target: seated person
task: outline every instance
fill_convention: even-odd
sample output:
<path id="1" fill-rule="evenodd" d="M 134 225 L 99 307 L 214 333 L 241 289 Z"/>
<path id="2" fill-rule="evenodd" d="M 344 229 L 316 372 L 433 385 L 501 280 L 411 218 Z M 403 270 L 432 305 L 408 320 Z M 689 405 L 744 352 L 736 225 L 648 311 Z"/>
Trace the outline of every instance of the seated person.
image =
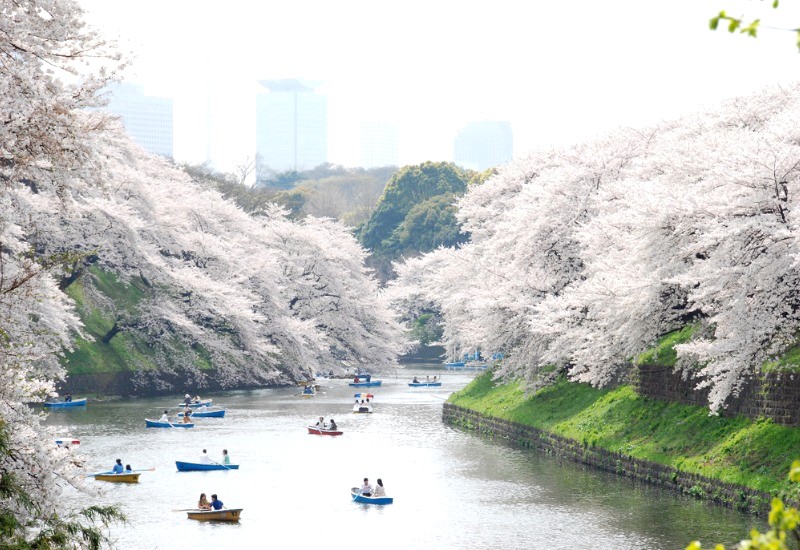
<path id="1" fill-rule="evenodd" d="M 419 383 L 418 379 L 415 375 L 412 382 L 413 383 Z"/>
<path id="2" fill-rule="evenodd" d="M 211 505 L 207 499 L 207 498 L 205 493 L 201 493 L 198 503 L 197 507 L 201 510 L 209 510 L 211 509 Z"/>
<path id="3" fill-rule="evenodd" d="M 376 486 L 374 488 L 373 497 L 384 497 L 386 496 L 385 491 L 383 484 L 382 479 L 378 478 Z"/>
<path id="4" fill-rule="evenodd" d="M 373 489 L 371 485 L 369 484 L 368 479 L 369 478 L 364 478 L 363 483 L 363 484 L 360 489 L 360 494 L 367 497 L 372 496 Z"/>
<path id="5" fill-rule="evenodd" d="M 330 423 L 330 430 L 334 430 L 333 431 L 337 430 L 337 426 L 334 419 L 331 418 Z"/>
<path id="6" fill-rule="evenodd" d="M 124 469 L 122 464 L 121 459 L 117 458 L 116 461 L 115 465 L 113 467 L 112 472 L 115 474 L 119 474 L 123 473 Z"/>
<path id="7" fill-rule="evenodd" d="M 202 464 L 211 464 L 212 462 L 210 458 L 207 453 L 207 449 L 203 449 L 202 452 L 200 460 L 201 465 Z"/>
<path id="8" fill-rule="evenodd" d="M 216 510 L 220 510 L 224 506 L 223 502 L 219 500 L 216 494 L 212 494 L 212 500 L 210 504 L 211 504 L 212 509 Z"/>
<path id="9" fill-rule="evenodd" d="M 167 410 L 164 410 L 164 412 L 161 417 L 160 416 L 159 422 L 162 422 L 169 423 L 168 412 Z"/>
<path id="10" fill-rule="evenodd" d="M 125 467 L 125 473 L 133 473 L 133 471 L 130 464 L 127 464 Z"/>

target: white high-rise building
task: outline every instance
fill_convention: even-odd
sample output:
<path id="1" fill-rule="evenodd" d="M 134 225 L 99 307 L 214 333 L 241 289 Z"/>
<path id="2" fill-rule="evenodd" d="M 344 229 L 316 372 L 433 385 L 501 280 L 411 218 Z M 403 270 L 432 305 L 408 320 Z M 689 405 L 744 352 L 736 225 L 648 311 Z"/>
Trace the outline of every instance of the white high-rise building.
<path id="1" fill-rule="evenodd" d="M 132 83 L 122 82 L 112 84 L 108 86 L 109 97 L 108 110 L 113 114 L 120 117 L 123 125 L 132 138 L 148 152 L 164 156 L 173 159 L 173 134 L 174 130 L 173 113 L 173 100 L 170 98 L 146 95 L 142 85 Z"/>
<path id="2" fill-rule="evenodd" d="M 481 171 L 506 163 L 513 159 L 513 137 L 510 123 L 506 121 L 480 121 L 476 122 L 470 122 L 458 133 L 454 143 L 454 162 L 461 167 Z"/>
<path id="3" fill-rule="evenodd" d="M 376 121 L 363 122 L 361 129 L 361 168 L 372 168 L 388 166 L 399 166 L 399 127 L 395 124 Z"/>
<path id="4" fill-rule="evenodd" d="M 256 96 L 256 152 L 259 163 L 269 169 L 277 172 L 310 169 L 328 161 L 328 124 L 327 97 L 314 91 L 321 83 L 295 79 L 285 80 L 263 80 L 258 82 L 263 88 Z"/>

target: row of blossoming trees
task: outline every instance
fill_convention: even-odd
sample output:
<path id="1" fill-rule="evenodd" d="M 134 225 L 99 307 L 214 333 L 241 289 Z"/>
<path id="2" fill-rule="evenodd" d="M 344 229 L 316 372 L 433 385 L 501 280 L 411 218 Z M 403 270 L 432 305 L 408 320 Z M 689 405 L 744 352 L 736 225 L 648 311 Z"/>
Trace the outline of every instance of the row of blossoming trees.
<path id="1" fill-rule="evenodd" d="M 679 346 L 679 365 L 696 370 L 700 384 L 710 387 L 710 408 L 717 409 L 740 387 L 743 377 L 796 344 L 800 325 L 800 247 L 798 182 L 800 163 L 800 88 L 774 90 L 729 102 L 718 109 L 646 129 L 624 129 L 590 143 L 536 153 L 507 165 L 488 183 L 474 188 L 458 203 L 460 221 L 473 240 L 457 249 L 441 249 L 397 266 L 400 277 L 393 291 L 399 306 L 409 309 L 437 308 L 444 315 L 444 342 L 455 352 L 474 349 L 505 352 L 501 372 L 535 382 L 556 365 L 573 379 L 603 385 L 618 379 L 636 355 L 651 347 L 659 336 L 693 322 L 701 327 L 692 341 Z"/>
<path id="2" fill-rule="evenodd" d="M 93 546 L 103 541 L 90 522 L 71 515 L 58 495 L 67 487 L 80 485 L 71 463 L 39 425 L 38 417 L 24 403 L 43 399 L 66 374 L 59 358 L 83 332 L 71 302 L 62 291 L 89 263 L 127 282 L 134 278 L 147 289 L 135 321 L 136 330 L 152 335 L 153 341 L 169 341 L 176 350 L 201 345 L 213 362 L 222 383 L 241 383 L 249 380 L 289 382 L 320 368 L 392 364 L 404 345 L 400 329 L 364 264 L 365 252 L 345 228 L 329 220 L 290 221 L 282 210 L 270 207 L 251 217 L 216 193 L 197 184 L 166 161 L 145 155 L 98 106 L 99 93 L 121 65 L 111 46 L 82 23 L 82 11 L 73 0 L 0 0 L 0 539 L 10 544 L 66 547 L 73 543 Z M 108 510 L 89 510 L 89 515 L 111 518 Z"/>

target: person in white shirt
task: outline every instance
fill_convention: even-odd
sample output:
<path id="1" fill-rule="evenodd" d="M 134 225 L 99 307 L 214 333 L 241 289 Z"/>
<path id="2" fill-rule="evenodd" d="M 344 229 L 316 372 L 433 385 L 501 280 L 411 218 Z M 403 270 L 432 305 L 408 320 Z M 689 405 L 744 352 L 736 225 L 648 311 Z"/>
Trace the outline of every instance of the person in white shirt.
<path id="1" fill-rule="evenodd" d="M 372 496 L 373 489 L 371 485 L 369 483 L 368 478 L 364 478 L 362 488 L 361 486 L 360 493 L 364 496 L 368 496 L 366 497 Z"/>
<path id="2" fill-rule="evenodd" d="M 166 409 L 163 414 L 159 420 L 160 422 L 164 422 L 169 423 L 168 412 Z"/>
<path id="3" fill-rule="evenodd" d="M 377 484 L 374 488 L 374 491 L 372 495 L 374 497 L 385 497 L 385 490 L 383 484 L 382 479 L 378 478 L 377 480 Z"/>
<path id="4" fill-rule="evenodd" d="M 212 462 L 210 458 L 207 453 L 207 449 L 203 449 L 200 461 L 201 464 L 211 464 Z"/>

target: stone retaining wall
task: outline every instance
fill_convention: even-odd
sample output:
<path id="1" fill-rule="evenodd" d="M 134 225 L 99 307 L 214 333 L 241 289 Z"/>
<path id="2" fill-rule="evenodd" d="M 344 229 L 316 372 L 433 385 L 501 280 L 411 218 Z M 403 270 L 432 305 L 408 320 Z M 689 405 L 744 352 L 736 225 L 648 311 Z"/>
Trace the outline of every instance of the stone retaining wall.
<path id="1" fill-rule="evenodd" d="M 537 449 L 558 457 L 684 493 L 740 510 L 761 513 L 768 511 L 771 495 L 742 486 L 723 482 L 699 475 L 685 472 L 675 468 L 613 452 L 582 442 L 570 439 L 532 427 L 501 419 L 495 418 L 445 402 L 443 409 L 443 422 L 448 425 L 460 427 L 494 438 L 504 439 L 520 447 Z"/>
<path id="2" fill-rule="evenodd" d="M 727 416 L 743 415 L 752 419 L 769 418 L 779 424 L 790 426 L 800 426 L 800 375 L 786 372 L 770 372 L 756 376 L 751 375 L 746 379 L 738 396 L 732 396 L 725 403 L 721 413 Z M 671 401 L 708 407 L 708 389 L 696 390 L 697 380 L 674 371 L 672 367 L 656 365 L 641 365 L 635 374 L 633 382 L 636 392 L 643 396 L 664 401 Z"/>

